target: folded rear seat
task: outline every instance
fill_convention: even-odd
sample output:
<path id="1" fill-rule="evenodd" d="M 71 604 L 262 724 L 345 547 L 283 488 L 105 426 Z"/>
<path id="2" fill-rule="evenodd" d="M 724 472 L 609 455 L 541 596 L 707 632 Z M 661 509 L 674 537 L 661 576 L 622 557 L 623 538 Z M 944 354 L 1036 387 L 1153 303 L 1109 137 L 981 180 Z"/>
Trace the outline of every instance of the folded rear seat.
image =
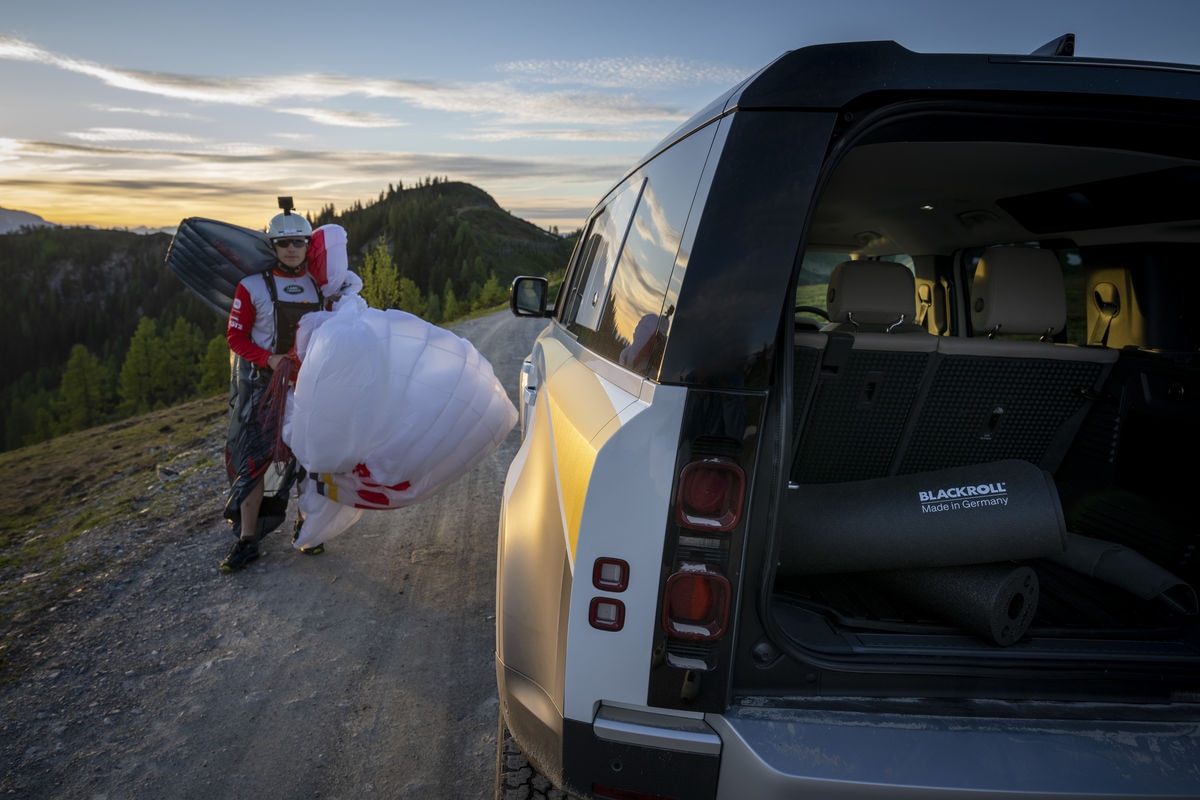
<path id="1" fill-rule="evenodd" d="M 795 483 L 826 483 L 887 476 L 937 348 L 938 339 L 914 322 L 916 301 L 912 271 L 898 262 L 852 261 L 839 264 L 830 276 L 827 305 L 831 322 L 820 331 L 795 333 L 795 387 L 796 429 L 799 433 L 790 478 Z"/>
<path id="2" fill-rule="evenodd" d="M 1052 251 L 1026 247 L 995 247 L 987 250 L 976 268 L 971 297 L 971 320 L 977 337 L 938 337 L 936 366 L 908 431 L 897 449 L 894 475 L 1013 458 L 1024 459 L 1054 473 L 1119 355 L 1115 349 L 1055 343 L 1051 340 L 1066 324 L 1066 301 L 1061 267 Z M 1040 336 L 1038 341 L 1009 341 L 1002 336 Z"/>

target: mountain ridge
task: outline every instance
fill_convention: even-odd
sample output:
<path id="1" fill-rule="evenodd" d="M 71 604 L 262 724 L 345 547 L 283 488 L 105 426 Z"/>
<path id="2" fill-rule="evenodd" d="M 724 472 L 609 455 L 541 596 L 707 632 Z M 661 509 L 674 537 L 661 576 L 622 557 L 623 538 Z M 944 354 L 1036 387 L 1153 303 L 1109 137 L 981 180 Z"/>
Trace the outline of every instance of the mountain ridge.
<path id="1" fill-rule="evenodd" d="M 54 224 L 33 213 L 19 210 L 0 207 L 0 235 L 18 231 L 25 227 L 34 227 L 53 226 Z"/>

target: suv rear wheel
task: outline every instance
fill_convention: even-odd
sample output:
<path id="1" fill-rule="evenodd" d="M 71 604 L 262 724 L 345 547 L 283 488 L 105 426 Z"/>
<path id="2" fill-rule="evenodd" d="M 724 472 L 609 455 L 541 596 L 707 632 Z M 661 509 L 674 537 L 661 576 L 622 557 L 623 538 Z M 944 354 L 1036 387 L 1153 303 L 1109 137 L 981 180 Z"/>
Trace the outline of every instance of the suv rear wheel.
<path id="1" fill-rule="evenodd" d="M 495 778 L 495 800 L 578 800 L 575 796 L 557 788 L 530 763 L 513 739 L 504 721 L 502 714 L 498 713 L 497 746 Z"/>

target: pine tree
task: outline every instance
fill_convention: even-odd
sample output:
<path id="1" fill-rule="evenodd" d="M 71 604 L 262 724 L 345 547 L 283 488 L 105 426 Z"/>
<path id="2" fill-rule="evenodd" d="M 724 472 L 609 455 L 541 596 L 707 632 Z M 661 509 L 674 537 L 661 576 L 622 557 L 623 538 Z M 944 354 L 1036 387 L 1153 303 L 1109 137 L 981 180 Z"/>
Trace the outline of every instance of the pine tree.
<path id="1" fill-rule="evenodd" d="M 39 415 L 50 407 L 55 398 L 54 393 L 44 387 L 32 373 L 25 373 L 3 396 L 8 400 L 4 428 L 4 450 L 10 450 L 37 443 L 51 437 L 52 433 L 41 436 L 37 435 Z"/>
<path id="2" fill-rule="evenodd" d="M 155 361 L 161 348 L 155 322 L 150 317 L 141 317 L 131 341 L 119 377 L 119 390 L 122 410 L 129 414 L 138 414 L 150 411 L 154 406 L 156 391 L 155 372 Z"/>
<path id="3" fill-rule="evenodd" d="M 457 319 L 462 313 L 456 298 L 452 281 L 448 280 L 445 288 L 441 319 L 448 322 Z"/>
<path id="4" fill-rule="evenodd" d="M 420 315 L 423 309 L 421 294 L 417 284 L 410 278 L 405 277 L 400 279 L 399 284 L 399 299 L 396 307 L 402 310 L 415 315 Z"/>
<path id="5" fill-rule="evenodd" d="M 441 321 L 441 302 L 437 293 L 431 292 L 428 297 L 424 314 L 420 315 L 427 321 L 435 324 Z"/>
<path id="6" fill-rule="evenodd" d="M 163 342 L 163 357 L 155 360 L 156 401 L 170 405 L 193 397 L 198 381 L 198 367 L 203 344 L 199 330 L 180 316 Z"/>
<path id="7" fill-rule="evenodd" d="M 228 388 L 231 377 L 231 363 L 232 355 L 225 335 L 219 335 L 214 337 L 209 341 L 200 365 L 200 376 L 198 386 L 199 393 L 203 396 L 207 396 L 217 394 Z"/>
<path id="8" fill-rule="evenodd" d="M 508 294 L 508 290 L 500 284 L 494 271 L 492 272 L 482 287 L 479 295 L 477 309 L 483 309 L 490 308 L 507 302 Z"/>
<path id="9" fill-rule="evenodd" d="M 55 422 L 49 405 L 43 405 L 36 408 L 32 430 L 26 436 L 26 444 L 30 444 L 51 439 L 55 435 L 54 430 Z"/>
<path id="10" fill-rule="evenodd" d="M 360 294 L 369 306 L 380 309 L 397 308 L 401 301 L 399 272 L 384 241 L 381 237 L 374 249 L 365 255 L 362 270 L 363 288 Z"/>
<path id="11" fill-rule="evenodd" d="M 56 418 L 54 427 L 55 435 L 86 429 L 102 422 L 111 411 L 112 401 L 111 377 L 104 365 L 81 344 L 72 346 L 71 354 L 62 377 L 59 392 L 59 399 L 54 408 Z"/>

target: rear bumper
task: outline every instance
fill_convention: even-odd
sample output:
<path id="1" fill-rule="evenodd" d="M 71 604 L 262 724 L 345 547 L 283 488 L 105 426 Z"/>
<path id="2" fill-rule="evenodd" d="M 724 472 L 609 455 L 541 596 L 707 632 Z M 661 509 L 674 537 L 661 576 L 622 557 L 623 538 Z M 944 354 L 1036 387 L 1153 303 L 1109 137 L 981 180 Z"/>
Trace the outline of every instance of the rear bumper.
<path id="1" fill-rule="evenodd" d="M 564 719 L 563 744 L 565 783 L 575 792 L 590 797 L 598 786 L 682 800 L 712 800 L 716 795 L 720 765 L 721 740 L 699 717 L 673 717 L 669 715 L 601 707 L 592 725 Z M 756 794 L 743 792 L 739 800 Z"/>
<path id="2" fill-rule="evenodd" d="M 707 718 L 722 740 L 723 749 L 718 800 L 742 800 L 751 786 L 756 800 L 780 800 L 801 797 L 858 798 L 1011 798 L 1200 798 L 1200 723 L 1171 723 L 965 718 L 915 715 L 761 709 L 751 708 Z"/>
<path id="3" fill-rule="evenodd" d="M 546 694 L 526 677 L 496 661 L 501 712 L 516 742 L 530 763 L 554 784 L 582 797 L 592 797 L 596 787 L 607 787 L 681 800 L 713 800 L 716 795 L 721 749 L 721 738 L 697 715 L 687 716 L 601 707 L 592 724 L 563 718 Z"/>

